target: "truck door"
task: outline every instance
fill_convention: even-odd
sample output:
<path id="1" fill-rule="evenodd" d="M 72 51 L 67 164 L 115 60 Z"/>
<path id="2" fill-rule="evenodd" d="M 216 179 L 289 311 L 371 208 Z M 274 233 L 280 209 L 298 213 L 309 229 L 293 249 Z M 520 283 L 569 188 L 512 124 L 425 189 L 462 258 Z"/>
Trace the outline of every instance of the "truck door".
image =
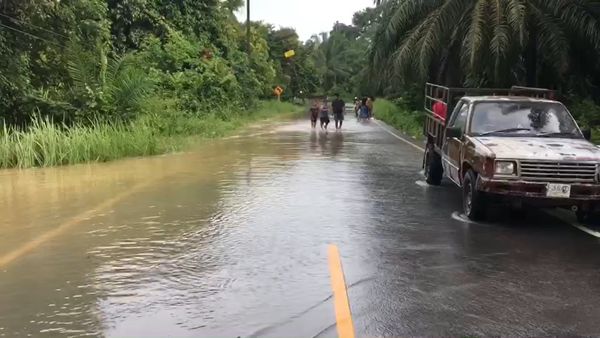
<path id="1" fill-rule="evenodd" d="M 467 119 L 468 121 L 469 103 L 460 100 L 447 126 L 453 128 L 458 128 L 461 130 L 461 134 L 460 138 L 447 138 L 443 148 L 443 161 L 444 171 L 448 174 L 446 175 L 459 186 L 461 181 L 460 176 L 462 136 L 466 129 Z"/>

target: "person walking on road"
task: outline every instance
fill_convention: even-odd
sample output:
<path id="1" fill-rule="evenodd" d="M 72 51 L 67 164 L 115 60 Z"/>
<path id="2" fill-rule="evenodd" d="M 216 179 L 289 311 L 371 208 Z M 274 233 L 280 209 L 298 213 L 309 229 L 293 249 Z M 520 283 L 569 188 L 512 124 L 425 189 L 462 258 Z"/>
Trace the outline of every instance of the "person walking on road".
<path id="1" fill-rule="evenodd" d="M 354 100 L 354 108 L 355 116 L 358 120 L 359 116 L 359 113 L 361 105 L 361 101 L 357 98 L 359 97 L 355 97 Z"/>
<path id="2" fill-rule="evenodd" d="M 369 117 L 369 109 L 367 105 L 367 98 L 363 98 L 361 102 L 361 105 L 359 111 L 359 121 L 362 120 L 367 120 Z"/>
<path id="3" fill-rule="evenodd" d="M 319 117 L 320 109 L 317 101 L 315 100 L 311 103 L 310 112 L 311 128 L 316 128 L 317 120 Z"/>
<path id="4" fill-rule="evenodd" d="M 320 110 L 320 121 L 321 129 L 323 129 L 327 131 L 328 124 L 330 123 L 329 115 L 329 111 L 327 103 L 327 100 L 324 100 Z"/>
<path id="5" fill-rule="evenodd" d="M 332 103 L 332 108 L 334 116 L 336 130 L 341 129 L 343 124 L 344 116 L 345 103 L 336 92 L 334 101 Z"/>
<path id="6" fill-rule="evenodd" d="M 368 117 L 369 119 L 373 118 L 373 104 L 374 100 L 373 97 L 369 96 L 368 96 L 366 101 L 365 103 L 368 108 Z"/>

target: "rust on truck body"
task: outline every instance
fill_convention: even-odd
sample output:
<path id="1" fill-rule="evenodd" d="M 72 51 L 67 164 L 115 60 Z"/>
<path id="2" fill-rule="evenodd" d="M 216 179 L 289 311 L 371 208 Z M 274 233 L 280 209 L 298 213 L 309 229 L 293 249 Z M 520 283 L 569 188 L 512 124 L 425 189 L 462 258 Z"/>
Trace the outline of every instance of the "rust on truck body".
<path id="1" fill-rule="evenodd" d="M 429 146 L 441 156 L 444 175 L 460 186 L 468 170 L 474 171 L 477 175 L 476 187 L 480 191 L 501 197 L 522 199 L 543 206 L 565 206 L 580 205 L 587 208 L 596 206 L 600 209 L 600 148 L 587 140 L 564 105 L 557 101 L 548 99 L 554 97 L 553 91 L 536 88 L 514 87 L 510 89 L 487 89 L 483 90 L 463 89 L 456 89 L 430 84 L 426 85 L 426 107 L 427 115 L 424 130 Z M 564 112 L 571 119 L 574 126 L 572 134 L 564 137 L 540 134 L 530 134 L 535 131 L 532 123 L 527 134 L 473 133 L 471 128 L 475 107 L 479 103 L 496 104 L 506 107 L 531 107 L 547 104 L 556 109 Z M 570 194 L 568 198 L 560 198 L 548 197 L 547 189 L 553 184 L 570 185 Z M 441 119 L 433 113 L 432 103 L 444 101 L 448 109 L 446 119 Z M 514 174 L 497 175 L 497 166 L 499 162 L 513 168 Z M 485 116 L 500 116 L 493 111 L 484 110 Z M 532 109 L 528 116 L 541 116 Z M 509 122 L 513 124 L 512 115 L 501 115 L 509 117 Z M 520 114 L 524 110 L 517 110 Z"/>
<path id="2" fill-rule="evenodd" d="M 546 199 L 546 183 L 519 181 L 512 181 L 501 179 L 489 179 L 481 178 L 478 183 L 478 188 L 482 191 L 502 195 Z M 600 186 L 596 184 L 571 184 L 571 196 L 567 199 L 563 200 L 572 202 L 567 205 L 573 205 L 572 200 L 583 201 L 590 201 L 600 199 Z M 551 199 L 552 202 L 560 200 Z"/>
<path id="3" fill-rule="evenodd" d="M 495 156 L 493 152 L 491 151 L 476 138 L 467 136 L 465 137 L 464 148 L 465 150 L 463 160 L 463 166 L 467 165 L 472 168 L 477 172 L 482 174 L 484 176 L 486 175 L 485 171 L 485 167 L 486 161 L 493 160 Z"/>
<path id="4" fill-rule="evenodd" d="M 567 139 L 563 138 L 559 139 L 547 138 L 517 138 L 495 137 L 480 137 L 479 141 L 498 157 L 511 157 L 521 159 L 533 159 L 563 161 L 594 161 L 600 159 L 600 148 L 596 147 L 585 140 L 577 139 Z"/>

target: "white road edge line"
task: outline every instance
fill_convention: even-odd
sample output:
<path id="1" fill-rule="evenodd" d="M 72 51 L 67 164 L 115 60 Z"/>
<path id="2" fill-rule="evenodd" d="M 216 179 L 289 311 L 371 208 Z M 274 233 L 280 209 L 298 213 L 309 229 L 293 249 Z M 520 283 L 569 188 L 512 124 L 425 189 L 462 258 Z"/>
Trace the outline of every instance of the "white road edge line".
<path id="1" fill-rule="evenodd" d="M 600 232 L 596 231 L 593 230 L 577 222 L 573 222 L 565 215 L 562 212 L 554 210 L 549 210 L 551 211 L 546 211 L 553 216 L 574 227 L 588 234 L 597 238 L 600 238 Z"/>
<path id="2" fill-rule="evenodd" d="M 560 211 L 554 210 L 548 210 L 547 213 L 580 230 L 586 233 L 595 237 L 600 238 L 600 232 L 596 231 L 593 230 L 577 222 L 573 222 L 569 220 L 568 216 L 564 214 Z"/>
<path id="3" fill-rule="evenodd" d="M 378 126 L 386 132 L 393 136 L 399 140 L 405 143 L 422 152 L 425 152 L 425 149 L 415 144 L 396 134 L 392 132 L 383 126 L 380 121 L 376 120 L 373 120 Z"/>
<path id="4" fill-rule="evenodd" d="M 600 238 L 600 233 L 592 230 L 582 225 L 575 223 L 568 223 L 571 225 L 574 227 L 575 227 L 584 232 L 597 238 Z"/>

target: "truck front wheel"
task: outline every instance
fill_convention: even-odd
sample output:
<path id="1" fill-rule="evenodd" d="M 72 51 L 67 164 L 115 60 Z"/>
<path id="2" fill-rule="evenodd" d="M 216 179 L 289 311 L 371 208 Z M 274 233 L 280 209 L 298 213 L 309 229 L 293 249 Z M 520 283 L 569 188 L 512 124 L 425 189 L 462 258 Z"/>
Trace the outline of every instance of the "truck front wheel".
<path id="1" fill-rule="evenodd" d="M 474 221 L 480 221 L 484 219 L 486 214 L 486 197 L 483 192 L 478 191 L 476 187 L 477 177 L 475 173 L 470 169 L 465 176 L 462 184 L 463 190 L 463 206 L 464 214 L 470 219 Z"/>
<path id="2" fill-rule="evenodd" d="M 441 184 L 443 173 L 443 169 L 441 161 L 441 157 L 434 151 L 428 146 L 425 155 L 425 169 L 424 167 L 425 173 L 426 181 L 429 185 L 433 185 L 438 186 Z"/>

